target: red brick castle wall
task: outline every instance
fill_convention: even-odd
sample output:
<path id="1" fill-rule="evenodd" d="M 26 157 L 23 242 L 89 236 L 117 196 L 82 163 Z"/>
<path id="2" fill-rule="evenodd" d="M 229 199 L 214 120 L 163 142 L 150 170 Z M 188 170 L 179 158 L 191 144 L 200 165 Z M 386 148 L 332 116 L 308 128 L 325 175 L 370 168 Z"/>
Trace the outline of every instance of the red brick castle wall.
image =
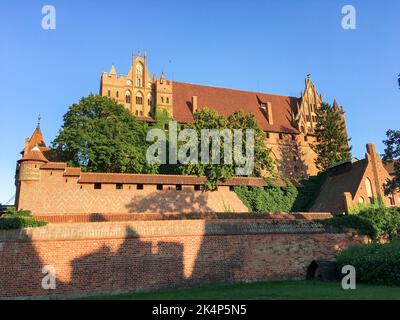
<path id="1" fill-rule="evenodd" d="M 0 236 L 0 297 L 54 296 L 91 294 L 111 292 L 122 292 L 220 282 L 253 281 L 271 279 L 304 279 L 308 265 L 315 259 L 332 259 L 337 251 L 361 240 L 348 234 L 338 234 L 326 233 L 321 226 L 306 220 L 236 219 L 228 220 L 178 220 L 53 224 L 41 228 L 13 231 L 1 231 Z M 44 274 L 42 268 L 49 265 L 54 268 L 56 275 L 56 289 L 44 290 L 41 285 Z"/>

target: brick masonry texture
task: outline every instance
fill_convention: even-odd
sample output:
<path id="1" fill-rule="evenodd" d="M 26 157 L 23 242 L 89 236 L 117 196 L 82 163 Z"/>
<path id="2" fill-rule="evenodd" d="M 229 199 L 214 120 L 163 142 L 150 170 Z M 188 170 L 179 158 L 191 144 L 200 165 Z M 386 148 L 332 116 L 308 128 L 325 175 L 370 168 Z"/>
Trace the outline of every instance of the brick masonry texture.
<path id="1" fill-rule="evenodd" d="M 70 223 L 83 222 L 126 221 L 133 221 L 166 220 L 207 219 L 205 220 L 216 219 L 266 219 L 283 220 L 304 219 L 308 220 L 319 219 L 327 219 L 333 216 L 329 213 L 308 212 L 285 214 L 287 213 L 271 214 L 248 212 L 241 213 L 237 212 L 233 213 L 219 212 L 191 212 L 189 213 L 111 213 L 77 214 L 51 215 L 35 215 L 36 219 L 46 221 L 50 223 Z"/>
<path id="2" fill-rule="evenodd" d="M 0 276 L 0 298 L 25 297 L 57 297 L 114 292 L 123 292 L 221 282 L 232 282 L 277 279 L 303 279 L 306 274 L 306 269 L 313 259 L 333 259 L 336 252 L 352 244 L 367 240 L 350 234 L 335 234 L 325 232 L 320 224 L 304 219 L 216 219 L 212 220 L 197 219 L 169 220 L 51 224 L 45 227 L 21 230 L 5 231 L 0 232 L 1 271 Z M 48 264 L 55 268 L 57 279 L 56 290 L 44 290 L 41 285 L 43 277 L 42 268 Z"/>

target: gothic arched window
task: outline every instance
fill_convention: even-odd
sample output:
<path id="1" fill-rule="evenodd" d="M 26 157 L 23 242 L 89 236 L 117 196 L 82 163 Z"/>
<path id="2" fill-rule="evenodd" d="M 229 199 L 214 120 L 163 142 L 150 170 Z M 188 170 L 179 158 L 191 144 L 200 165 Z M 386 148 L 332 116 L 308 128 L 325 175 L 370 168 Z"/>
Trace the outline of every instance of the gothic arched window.
<path id="1" fill-rule="evenodd" d="M 143 105 L 143 95 L 139 92 L 138 94 L 137 92 L 136 99 L 136 104 Z"/>
<path id="2" fill-rule="evenodd" d="M 369 198 L 373 198 L 373 195 L 372 186 L 371 182 L 369 178 L 366 178 L 365 181 L 366 189 L 367 197 Z"/>
<path id="3" fill-rule="evenodd" d="M 143 87 L 143 68 L 142 64 L 138 63 L 136 66 L 136 86 L 139 87 Z"/>
<path id="4" fill-rule="evenodd" d="M 125 95 L 125 99 L 126 103 L 131 103 L 131 95 L 130 91 L 126 91 Z"/>

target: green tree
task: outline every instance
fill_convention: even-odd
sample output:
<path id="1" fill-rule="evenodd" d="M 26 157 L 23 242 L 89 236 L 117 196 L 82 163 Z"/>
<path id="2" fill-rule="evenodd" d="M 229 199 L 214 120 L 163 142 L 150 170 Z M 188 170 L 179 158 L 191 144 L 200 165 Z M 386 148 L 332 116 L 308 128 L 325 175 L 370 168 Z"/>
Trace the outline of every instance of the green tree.
<path id="1" fill-rule="evenodd" d="M 84 171 L 103 172 L 140 173 L 157 173 L 157 166 L 148 164 L 146 160 L 146 152 L 148 145 L 145 141 L 147 124 L 138 120 L 123 107 L 110 98 L 92 94 L 83 98 L 77 103 L 70 106 L 68 111 L 63 118 L 63 124 L 56 139 L 52 143 L 53 148 L 63 153 L 70 165 L 82 167 Z"/>
<path id="2" fill-rule="evenodd" d="M 349 140 L 346 133 L 344 121 L 342 119 L 340 113 L 328 104 L 324 103 L 316 110 L 317 125 L 316 123 L 315 134 L 317 139 L 316 143 L 312 145 L 312 149 L 316 152 L 317 156 L 315 163 L 318 169 L 323 170 L 327 169 L 330 166 L 338 162 L 351 159 L 351 147 L 349 147 Z"/>
<path id="3" fill-rule="evenodd" d="M 389 194 L 396 192 L 400 192 L 400 130 L 388 130 L 386 133 L 387 139 L 383 141 L 386 147 L 384 151 L 383 160 L 386 162 L 394 162 L 394 168 L 395 174 L 394 179 L 390 180 L 387 184 L 385 190 L 386 193 Z"/>
<path id="4" fill-rule="evenodd" d="M 265 145 L 265 134 L 259 127 L 254 115 L 244 113 L 240 111 L 234 113 L 227 118 L 219 114 L 215 110 L 208 108 L 203 109 L 194 113 L 194 123 L 187 126 L 197 131 L 198 137 L 201 137 L 201 129 L 215 129 L 222 130 L 227 129 L 231 130 L 233 137 L 233 129 L 254 129 L 254 168 L 252 176 L 260 176 L 264 173 L 269 172 L 273 172 L 273 161 L 270 155 L 270 150 Z M 219 146 L 220 150 L 220 164 L 212 164 L 211 161 L 207 164 L 202 163 L 181 165 L 181 173 L 191 175 L 206 176 L 206 181 L 205 188 L 211 190 L 216 189 L 218 181 L 222 181 L 235 175 L 235 170 L 236 164 L 234 160 L 232 164 L 224 164 L 224 139 L 221 137 Z M 242 147 L 245 151 L 246 141 L 245 133 L 243 134 L 243 143 Z M 209 144 L 210 156 L 210 161 L 212 154 L 212 142 L 210 138 Z M 201 140 L 198 146 L 198 150 L 201 151 Z"/>

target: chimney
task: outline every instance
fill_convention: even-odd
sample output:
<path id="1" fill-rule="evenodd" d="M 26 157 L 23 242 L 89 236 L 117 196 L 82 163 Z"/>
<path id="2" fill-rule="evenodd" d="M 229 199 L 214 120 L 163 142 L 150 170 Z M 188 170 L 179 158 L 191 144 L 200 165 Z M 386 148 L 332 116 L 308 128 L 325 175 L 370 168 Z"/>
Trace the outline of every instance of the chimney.
<path id="1" fill-rule="evenodd" d="M 273 119 L 272 108 L 272 104 L 271 102 L 267 102 L 267 109 L 268 121 L 270 125 L 273 125 Z"/>
<path id="2" fill-rule="evenodd" d="M 198 105 L 198 97 L 196 96 L 192 96 L 192 111 L 193 113 L 197 111 Z"/>

